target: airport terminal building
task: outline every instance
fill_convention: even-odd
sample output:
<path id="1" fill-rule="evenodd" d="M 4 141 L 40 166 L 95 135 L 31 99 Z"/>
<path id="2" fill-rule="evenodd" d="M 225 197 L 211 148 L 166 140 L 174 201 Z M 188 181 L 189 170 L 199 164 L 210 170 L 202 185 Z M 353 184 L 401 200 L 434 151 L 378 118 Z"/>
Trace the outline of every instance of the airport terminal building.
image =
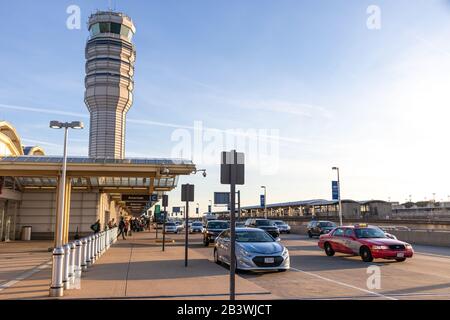
<path id="1" fill-rule="evenodd" d="M 138 216 L 147 212 L 164 193 L 173 190 L 177 185 L 179 176 L 192 174 L 197 169 L 190 160 L 176 159 L 131 159 L 125 157 L 126 115 L 133 103 L 134 69 L 136 49 L 132 41 L 136 29 L 130 17 L 121 13 L 106 11 L 100 11 L 90 16 L 89 29 L 90 35 L 86 45 L 86 54 L 85 103 L 90 113 L 89 138 L 89 155 L 85 157 L 67 157 L 67 178 L 64 186 L 61 179 L 63 156 L 47 156 L 42 148 L 36 146 L 26 147 L 22 146 L 20 137 L 12 125 L 4 121 L 0 122 L 0 241 L 19 239 L 24 227 L 32 227 L 31 239 L 53 239 L 54 235 L 60 191 L 64 187 L 64 238 L 66 242 L 77 233 L 81 236 L 91 232 L 90 226 L 99 219 L 103 229 L 112 218 L 117 222 L 121 216 Z"/>

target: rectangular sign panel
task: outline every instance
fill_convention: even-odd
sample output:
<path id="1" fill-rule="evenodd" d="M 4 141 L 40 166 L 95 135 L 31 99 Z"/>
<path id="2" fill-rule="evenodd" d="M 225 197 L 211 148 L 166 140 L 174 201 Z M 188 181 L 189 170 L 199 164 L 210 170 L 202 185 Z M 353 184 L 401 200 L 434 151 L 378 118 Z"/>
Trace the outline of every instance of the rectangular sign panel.
<path id="1" fill-rule="evenodd" d="M 228 205 L 230 202 L 230 193 L 228 192 L 214 192 L 214 204 L 219 205 Z"/>
<path id="2" fill-rule="evenodd" d="M 244 153 L 238 152 L 222 152 L 221 157 L 221 184 L 230 184 L 233 182 L 238 185 L 243 185 L 245 182 L 245 176 Z M 234 166 L 236 171 L 235 181 L 231 181 L 231 167 Z M 232 156 L 236 153 L 236 157 Z"/>
<path id="3" fill-rule="evenodd" d="M 194 185 L 188 184 L 183 184 L 181 194 L 182 194 L 181 199 L 181 201 L 186 201 L 190 202 L 194 201 Z"/>
<path id="4" fill-rule="evenodd" d="M 168 195 L 163 195 L 162 198 L 162 205 L 163 207 L 167 207 L 168 205 Z"/>
<path id="5" fill-rule="evenodd" d="M 173 207 L 172 210 L 173 213 L 177 213 L 181 212 L 181 207 Z"/>
<path id="6" fill-rule="evenodd" d="M 146 202 L 150 201 L 150 195 L 128 195 L 124 194 L 123 196 L 122 194 L 122 201 L 131 202 Z"/>
<path id="7" fill-rule="evenodd" d="M 264 195 L 260 195 L 260 206 L 263 207 L 265 206 L 265 196 Z"/>
<path id="8" fill-rule="evenodd" d="M 340 196 L 339 191 L 339 186 L 338 181 L 332 181 L 332 200 L 339 200 Z"/>

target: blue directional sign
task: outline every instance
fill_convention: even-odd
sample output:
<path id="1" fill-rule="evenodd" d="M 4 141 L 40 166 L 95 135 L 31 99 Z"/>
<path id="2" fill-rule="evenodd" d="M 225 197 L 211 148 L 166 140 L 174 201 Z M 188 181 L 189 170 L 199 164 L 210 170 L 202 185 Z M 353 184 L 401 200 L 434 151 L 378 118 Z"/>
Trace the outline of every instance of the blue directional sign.
<path id="1" fill-rule="evenodd" d="M 261 207 L 264 207 L 265 205 L 265 195 L 260 195 L 260 203 Z"/>
<path id="2" fill-rule="evenodd" d="M 228 192 L 214 192 L 214 204 L 217 205 L 229 205 L 230 201 L 230 193 Z"/>
<path id="3" fill-rule="evenodd" d="M 150 201 L 151 200 L 153 202 L 157 202 L 158 200 L 158 194 L 152 194 L 151 197 Z"/>
<path id="4" fill-rule="evenodd" d="M 340 198 L 339 186 L 338 181 L 332 181 L 332 200 L 339 200 Z"/>

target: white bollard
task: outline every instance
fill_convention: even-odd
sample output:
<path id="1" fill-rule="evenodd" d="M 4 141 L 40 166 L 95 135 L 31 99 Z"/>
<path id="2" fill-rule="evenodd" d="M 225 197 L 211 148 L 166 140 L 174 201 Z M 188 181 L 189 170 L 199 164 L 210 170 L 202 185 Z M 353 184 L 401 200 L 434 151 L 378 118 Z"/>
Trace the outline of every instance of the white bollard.
<path id="1" fill-rule="evenodd" d="M 61 246 L 53 249 L 53 256 L 52 279 L 50 289 L 50 297 L 62 297 L 64 288 L 63 281 L 64 250 Z"/>
<path id="2" fill-rule="evenodd" d="M 74 278 L 73 282 L 74 286 L 75 289 L 79 289 L 81 288 L 80 283 L 81 273 L 82 269 L 81 271 L 82 249 L 82 243 L 79 239 L 74 242 L 75 246 L 75 253 L 74 272 Z"/>
<path id="3" fill-rule="evenodd" d="M 69 271 L 69 281 L 70 285 L 73 285 L 74 283 L 75 277 L 74 279 L 75 273 L 74 274 L 75 264 L 75 257 L 76 253 L 75 251 L 76 247 L 74 242 L 70 242 L 69 244 L 70 248 L 70 252 Z"/>
<path id="4" fill-rule="evenodd" d="M 81 271 L 85 271 L 87 267 L 87 240 L 86 238 L 82 238 L 81 241 L 81 259 L 80 263 Z"/>
<path id="5" fill-rule="evenodd" d="M 69 281 L 69 277 L 70 259 L 70 248 L 69 244 L 65 244 L 63 247 L 64 251 L 64 256 L 63 275 L 63 281 L 64 289 L 68 289 L 70 285 Z"/>
<path id="6" fill-rule="evenodd" d="M 86 238 L 86 249 L 85 247 L 86 255 L 86 267 L 90 267 L 92 265 L 91 252 L 92 241 L 90 236 L 89 236 L 87 237 Z"/>
<path id="7" fill-rule="evenodd" d="M 90 256 L 91 264 L 92 266 L 95 262 L 95 237 L 93 234 L 92 236 L 90 236 L 91 241 L 90 252 Z"/>
<path id="8" fill-rule="evenodd" d="M 105 234 L 105 250 L 108 250 L 110 246 L 110 237 L 111 231 L 112 230 L 108 229 Z"/>

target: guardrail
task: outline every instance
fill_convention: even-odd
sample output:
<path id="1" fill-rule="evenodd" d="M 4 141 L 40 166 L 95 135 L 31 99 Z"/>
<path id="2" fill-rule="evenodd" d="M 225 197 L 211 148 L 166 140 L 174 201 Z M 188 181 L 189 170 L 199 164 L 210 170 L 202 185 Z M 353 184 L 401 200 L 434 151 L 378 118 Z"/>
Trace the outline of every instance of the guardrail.
<path id="1" fill-rule="evenodd" d="M 94 234 L 68 243 L 61 247 L 54 248 L 53 253 L 53 260 L 52 281 L 50 289 L 50 296 L 55 297 L 59 297 L 63 296 L 64 290 L 73 289 L 80 289 L 81 278 L 82 272 L 86 271 L 91 266 L 117 241 L 118 228 L 117 227 Z"/>

